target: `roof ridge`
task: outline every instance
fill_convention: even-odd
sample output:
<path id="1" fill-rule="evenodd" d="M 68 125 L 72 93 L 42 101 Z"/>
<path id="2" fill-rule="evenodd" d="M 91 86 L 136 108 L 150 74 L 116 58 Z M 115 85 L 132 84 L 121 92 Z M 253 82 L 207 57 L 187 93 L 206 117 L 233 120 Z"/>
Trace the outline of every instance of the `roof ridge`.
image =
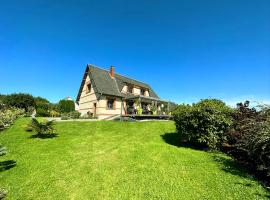
<path id="1" fill-rule="evenodd" d="M 150 87 L 149 84 L 136 79 L 128 77 L 129 76 L 118 74 L 120 73 L 115 73 L 115 75 L 122 76 L 122 77 L 130 79 L 138 82 L 146 85 L 149 87 Z M 86 64 L 89 66 L 94 67 L 107 72 L 109 73 L 109 71 L 105 69 L 95 65 L 91 64 Z"/>
<path id="2" fill-rule="evenodd" d="M 128 77 L 127 76 L 116 73 L 116 75 L 122 76 L 122 77 L 130 79 L 137 82 L 142 83 L 148 86 L 149 87 L 150 87 L 149 84 L 146 83 L 136 79 Z"/>

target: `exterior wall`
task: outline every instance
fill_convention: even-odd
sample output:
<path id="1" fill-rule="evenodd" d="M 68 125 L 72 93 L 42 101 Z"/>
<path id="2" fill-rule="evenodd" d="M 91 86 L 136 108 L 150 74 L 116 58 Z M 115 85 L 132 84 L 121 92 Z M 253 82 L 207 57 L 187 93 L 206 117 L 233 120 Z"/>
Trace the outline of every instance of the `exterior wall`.
<path id="1" fill-rule="evenodd" d="M 133 94 L 136 95 L 140 95 L 141 93 L 141 88 L 140 88 L 136 86 L 136 87 L 133 88 Z M 122 90 L 121 92 L 123 93 L 127 93 L 128 91 L 128 87 L 125 85 Z M 144 96 L 150 97 L 149 96 L 149 92 L 150 91 L 146 90 Z"/>
<path id="2" fill-rule="evenodd" d="M 111 116 L 119 114 L 121 114 L 121 106 L 122 102 L 121 98 L 115 98 L 115 101 L 114 109 L 108 109 L 107 106 L 107 99 L 109 98 L 113 98 L 115 97 L 108 97 L 104 96 L 100 98 L 102 99 L 97 100 L 97 98 L 94 92 L 94 90 L 92 86 L 91 87 L 91 91 L 90 93 L 86 93 L 87 89 L 87 82 L 88 84 L 90 80 L 88 76 L 87 77 L 85 83 L 83 87 L 79 101 L 79 109 L 78 111 L 83 115 L 87 114 L 87 112 L 95 113 L 94 112 L 94 103 L 96 103 L 96 115 L 98 118 L 99 119 L 104 119 Z M 126 113 L 125 112 L 124 109 L 124 105 L 122 109 L 122 114 Z"/>
<path id="3" fill-rule="evenodd" d="M 133 90 L 133 94 L 138 95 L 140 95 L 140 88 L 134 87 Z"/>
<path id="4" fill-rule="evenodd" d="M 98 101 L 97 108 L 97 115 L 99 119 L 103 119 L 111 116 L 121 114 L 121 106 L 122 102 L 121 98 L 115 98 L 115 101 L 114 109 L 108 109 L 107 106 L 107 102 L 108 98 L 113 98 L 115 97 L 108 97 L 104 96 Z M 125 113 L 124 109 L 124 105 L 122 108 L 122 114 L 124 114 Z"/>
<path id="5" fill-rule="evenodd" d="M 86 93 L 87 84 L 90 80 L 88 75 L 85 82 L 85 85 L 83 86 L 83 90 L 82 90 L 79 102 L 79 112 L 83 115 L 90 111 L 92 113 L 94 112 L 93 108 L 93 104 L 96 103 L 97 103 L 97 98 L 94 92 L 94 90 L 92 86 L 91 87 L 91 91 L 90 93 Z"/>
<path id="6" fill-rule="evenodd" d="M 122 90 L 121 92 L 126 93 L 127 91 L 127 86 L 125 85 Z"/>

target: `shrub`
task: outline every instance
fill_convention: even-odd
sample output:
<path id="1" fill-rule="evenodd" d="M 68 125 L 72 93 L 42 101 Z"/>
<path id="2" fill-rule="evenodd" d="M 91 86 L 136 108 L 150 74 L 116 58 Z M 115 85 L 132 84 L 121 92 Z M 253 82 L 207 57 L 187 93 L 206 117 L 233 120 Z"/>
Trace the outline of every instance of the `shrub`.
<path id="1" fill-rule="evenodd" d="M 50 117 L 50 113 L 49 110 L 46 110 L 42 108 L 37 108 L 36 111 L 36 117 Z"/>
<path id="2" fill-rule="evenodd" d="M 97 119 L 97 117 L 92 114 L 94 113 L 88 112 L 87 113 L 81 116 L 80 115 L 80 119 Z"/>
<path id="3" fill-rule="evenodd" d="M 25 110 L 27 110 L 28 107 L 35 106 L 35 101 L 33 96 L 29 94 L 19 93 L 18 94 L 14 94 L 6 95 L 7 96 L 3 99 L 3 103 L 7 105 L 12 107 L 21 108 Z"/>
<path id="4" fill-rule="evenodd" d="M 45 110 L 49 110 L 51 106 L 50 102 L 46 99 L 41 97 L 36 97 L 34 98 L 35 102 L 36 108 L 41 108 Z"/>
<path id="5" fill-rule="evenodd" d="M 54 122 L 52 121 L 39 122 L 37 119 L 33 118 L 32 119 L 31 124 L 28 125 L 33 128 L 34 132 L 38 135 L 47 134 L 53 134 L 54 132 Z"/>
<path id="6" fill-rule="evenodd" d="M 61 116 L 59 112 L 55 110 L 51 110 L 50 113 L 50 117 L 60 117 Z"/>
<path id="7" fill-rule="evenodd" d="M 0 129 L 4 129 L 2 128 L 9 126 L 13 123 L 16 118 L 24 114 L 24 110 L 23 109 L 15 108 L 5 108 L 7 107 L 0 109 Z"/>
<path id="8" fill-rule="evenodd" d="M 72 111 L 74 112 L 64 113 L 62 114 L 61 117 L 62 120 L 75 119 L 79 119 L 81 114 L 77 111 Z"/>
<path id="9" fill-rule="evenodd" d="M 35 110 L 35 107 L 31 106 L 29 106 L 26 111 L 25 114 L 26 117 L 31 117 Z"/>
<path id="10" fill-rule="evenodd" d="M 242 163 L 249 166 L 251 170 L 252 169 L 257 171 L 261 176 L 269 180 L 270 178 L 270 107 L 262 107 L 259 111 L 253 108 L 249 108 L 249 102 L 247 101 L 243 104 L 239 103 L 236 111 L 233 116 L 234 122 L 232 129 L 228 133 L 228 143 L 233 148 L 228 152 L 232 155 Z"/>
<path id="11" fill-rule="evenodd" d="M 61 113 L 66 113 L 70 112 L 75 111 L 75 105 L 73 101 L 69 100 L 63 100 L 59 101 L 59 106 L 58 104 L 60 112 Z"/>
<path id="12" fill-rule="evenodd" d="M 173 118 L 175 122 L 177 131 L 181 136 L 182 140 L 186 140 L 191 143 L 202 145 L 210 148 L 211 149 L 216 149 L 220 148 L 222 144 L 225 139 L 225 134 L 229 128 L 232 123 L 232 116 L 231 118 L 232 110 L 226 104 L 219 100 L 213 99 L 205 99 L 191 106 L 189 105 L 179 105 L 173 112 Z"/>

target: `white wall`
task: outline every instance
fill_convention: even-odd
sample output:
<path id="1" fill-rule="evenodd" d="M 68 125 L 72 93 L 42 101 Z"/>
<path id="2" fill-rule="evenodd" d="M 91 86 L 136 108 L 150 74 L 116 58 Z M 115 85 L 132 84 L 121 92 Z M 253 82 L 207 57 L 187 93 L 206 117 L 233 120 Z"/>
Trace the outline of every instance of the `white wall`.
<path id="1" fill-rule="evenodd" d="M 94 112 L 93 109 L 93 103 L 97 103 L 97 98 L 94 92 L 92 85 L 91 86 L 91 91 L 90 93 L 86 93 L 87 84 L 90 80 L 88 75 L 85 82 L 85 83 L 82 90 L 79 102 L 79 112 L 83 115 L 87 113 L 89 110 L 92 114 Z"/>

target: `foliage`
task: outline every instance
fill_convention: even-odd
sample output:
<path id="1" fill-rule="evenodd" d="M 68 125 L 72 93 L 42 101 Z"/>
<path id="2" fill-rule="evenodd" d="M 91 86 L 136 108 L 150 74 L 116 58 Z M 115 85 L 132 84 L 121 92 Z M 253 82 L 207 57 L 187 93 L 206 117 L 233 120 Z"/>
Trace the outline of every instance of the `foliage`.
<path id="1" fill-rule="evenodd" d="M 7 95 L 6 96 L 4 99 L 3 103 L 7 105 L 8 106 L 12 107 L 21 108 L 27 111 L 28 108 L 32 106 L 33 108 L 35 105 L 35 101 L 33 96 L 29 94 L 21 93 L 17 93 L 13 94 Z"/>
<path id="2" fill-rule="evenodd" d="M 50 102 L 46 99 L 41 97 L 35 97 L 35 101 L 36 109 L 39 109 L 37 108 L 45 110 L 49 110 L 51 106 Z"/>
<path id="3" fill-rule="evenodd" d="M 222 144 L 225 139 L 225 134 L 228 129 L 232 123 L 232 116 L 231 118 L 232 110 L 226 104 L 219 100 L 213 99 L 205 99 L 191 106 L 189 105 L 180 105 L 174 110 L 173 114 L 173 118 L 176 125 L 177 131 L 181 136 L 182 140 L 186 140 L 194 144 L 198 144 L 209 147 L 211 149 L 216 149 L 220 148 Z"/>
<path id="4" fill-rule="evenodd" d="M 9 107 L 2 107 L 4 108 L 0 109 L 0 130 L 11 125 L 15 120 L 16 119 L 20 116 L 24 114 L 24 109 Z"/>
<path id="5" fill-rule="evenodd" d="M 80 115 L 80 119 L 96 119 L 98 118 L 91 113 L 86 113 L 88 114 L 85 114 L 81 116 Z"/>
<path id="6" fill-rule="evenodd" d="M 54 132 L 54 122 L 52 121 L 39 122 L 36 118 L 32 118 L 31 124 L 28 125 L 33 128 L 34 132 L 38 134 L 38 135 L 47 134 L 53 134 Z"/>
<path id="7" fill-rule="evenodd" d="M 31 106 L 29 106 L 26 111 L 25 114 L 26 117 L 31 117 L 32 115 L 35 111 L 35 107 Z"/>
<path id="8" fill-rule="evenodd" d="M 229 153 L 230 153 L 237 159 L 241 162 L 247 165 L 255 170 L 259 173 L 261 177 L 265 177 L 266 179 L 270 180 L 270 107 L 261 107 L 258 111 L 254 108 L 249 108 L 249 102 L 247 101 L 244 103 L 239 103 L 236 111 L 233 116 L 234 120 L 234 124 L 232 128 L 228 133 L 229 137 L 228 143 L 231 145 L 232 149 Z"/>
<path id="9" fill-rule="evenodd" d="M 61 115 L 58 111 L 54 110 L 51 110 L 50 113 L 50 117 L 60 117 Z"/>
<path id="10" fill-rule="evenodd" d="M 58 105 L 59 107 L 60 113 L 68 113 L 74 111 L 75 111 L 75 105 L 73 101 L 69 100 L 60 100 Z"/>
<path id="11" fill-rule="evenodd" d="M 153 102 L 150 104 L 150 110 L 153 114 L 157 112 L 157 103 L 155 101 L 151 101 Z"/>
<path id="12" fill-rule="evenodd" d="M 36 117 L 49 117 L 51 116 L 51 112 L 54 106 L 46 99 L 41 97 L 35 97 L 36 111 Z"/>
<path id="13" fill-rule="evenodd" d="M 137 111 L 138 115 L 142 115 L 143 111 L 143 109 L 142 108 L 138 108 Z"/>
<path id="14" fill-rule="evenodd" d="M 36 117 L 50 117 L 51 115 L 49 110 L 45 110 L 44 108 L 37 108 L 36 111 Z"/>
<path id="15" fill-rule="evenodd" d="M 62 120 L 75 119 L 79 119 L 81 114 L 77 111 L 71 111 L 73 112 L 65 113 L 61 114 L 61 118 Z"/>

